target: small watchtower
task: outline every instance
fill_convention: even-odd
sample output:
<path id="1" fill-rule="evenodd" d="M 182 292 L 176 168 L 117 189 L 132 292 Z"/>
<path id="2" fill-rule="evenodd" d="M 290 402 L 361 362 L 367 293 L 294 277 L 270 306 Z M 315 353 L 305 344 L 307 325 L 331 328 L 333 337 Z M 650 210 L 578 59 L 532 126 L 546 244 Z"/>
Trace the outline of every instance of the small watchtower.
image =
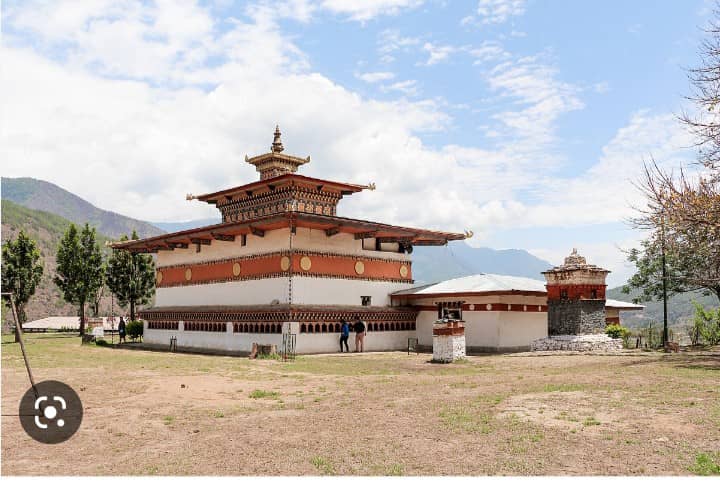
<path id="1" fill-rule="evenodd" d="M 542 273 L 546 279 L 547 296 L 548 300 L 548 336 L 602 333 L 605 327 L 606 277 L 610 271 L 587 263 L 586 258 L 578 254 L 577 249 L 573 249 L 572 253 L 566 258 L 563 265 L 555 267 Z"/>

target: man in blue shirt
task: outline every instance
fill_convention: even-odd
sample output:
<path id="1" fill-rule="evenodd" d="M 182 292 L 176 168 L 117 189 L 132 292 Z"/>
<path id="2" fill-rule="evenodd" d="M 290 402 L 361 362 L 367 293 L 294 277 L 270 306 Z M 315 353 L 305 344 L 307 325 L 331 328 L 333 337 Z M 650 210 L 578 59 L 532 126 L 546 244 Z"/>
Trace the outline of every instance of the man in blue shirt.
<path id="1" fill-rule="evenodd" d="M 340 347 L 340 351 L 343 352 L 343 343 L 346 351 L 349 352 L 348 340 L 349 336 L 349 326 L 347 322 L 343 319 L 341 319 L 341 326 Z"/>

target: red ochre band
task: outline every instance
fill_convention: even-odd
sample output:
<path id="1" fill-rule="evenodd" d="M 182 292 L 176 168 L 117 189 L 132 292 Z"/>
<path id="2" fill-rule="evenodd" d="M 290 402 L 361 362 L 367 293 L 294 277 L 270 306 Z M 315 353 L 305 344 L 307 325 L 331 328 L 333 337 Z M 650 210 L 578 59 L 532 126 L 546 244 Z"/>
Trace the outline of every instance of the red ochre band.
<path id="1" fill-rule="evenodd" d="M 194 285 L 288 276 L 292 268 L 292 276 L 324 277 L 350 279 L 412 283 L 411 261 L 401 261 L 356 257 L 345 255 L 299 252 L 295 252 L 291 255 L 280 253 L 210 262 L 169 266 L 159 268 L 156 286 L 160 288 L 177 286 Z"/>

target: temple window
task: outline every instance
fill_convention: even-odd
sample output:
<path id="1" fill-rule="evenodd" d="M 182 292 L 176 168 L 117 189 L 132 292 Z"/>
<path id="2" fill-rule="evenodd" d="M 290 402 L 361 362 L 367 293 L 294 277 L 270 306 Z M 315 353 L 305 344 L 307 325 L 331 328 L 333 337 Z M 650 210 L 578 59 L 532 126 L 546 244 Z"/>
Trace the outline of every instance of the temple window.
<path id="1" fill-rule="evenodd" d="M 462 307 L 463 301 L 452 301 L 450 302 L 441 302 L 437 303 L 438 307 L 438 319 L 462 320 Z"/>
<path id="2" fill-rule="evenodd" d="M 361 302 L 362 306 L 370 306 L 371 304 L 371 296 L 361 296 Z"/>
<path id="3" fill-rule="evenodd" d="M 566 289 L 562 289 L 564 290 L 561 290 L 560 295 L 561 299 L 568 299 L 568 291 Z"/>
<path id="4" fill-rule="evenodd" d="M 591 298 L 593 299 L 597 299 L 597 289 L 592 289 L 591 292 Z"/>

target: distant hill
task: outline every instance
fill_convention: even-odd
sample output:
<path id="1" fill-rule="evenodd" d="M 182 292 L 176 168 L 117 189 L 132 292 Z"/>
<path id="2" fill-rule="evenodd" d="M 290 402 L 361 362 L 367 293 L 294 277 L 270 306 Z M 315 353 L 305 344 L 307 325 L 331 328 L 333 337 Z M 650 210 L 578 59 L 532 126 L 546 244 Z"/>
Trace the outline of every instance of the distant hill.
<path id="1" fill-rule="evenodd" d="M 194 228 L 217 224 L 221 222 L 221 218 L 215 218 L 194 220 L 183 222 L 149 222 L 165 232 L 174 232 L 192 229 Z"/>
<path id="2" fill-rule="evenodd" d="M 16 238 L 19 231 L 23 228 L 29 236 L 37 241 L 41 254 L 44 270 L 41 282 L 27 309 L 27 315 L 29 321 L 50 316 L 73 316 L 77 314 L 77 307 L 64 302 L 59 291 L 52 280 L 55 273 L 57 247 L 60 240 L 71 223 L 70 221 L 54 214 L 27 208 L 3 199 L 1 204 L 2 216 L 2 243 L 10 239 Z M 103 250 L 107 251 L 104 244 L 110 239 L 102 234 L 98 234 L 98 240 Z M 105 297 L 101 303 L 101 310 L 109 310 L 110 302 L 110 297 Z M 7 317 L 13 317 L 2 312 Z"/>
<path id="3" fill-rule="evenodd" d="M 165 232 L 152 224 L 98 208 L 74 194 L 52 183 L 32 178 L 7 178 L 3 177 L 1 181 L 1 192 L 2 198 L 31 209 L 39 210 L 60 216 L 79 225 L 84 225 L 87 221 L 101 233 L 113 238 L 118 238 L 124 234 L 130 235 L 134 228 L 141 237 L 160 235 Z"/>
<path id="4" fill-rule="evenodd" d="M 413 256 L 413 276 L 417 284 L 429 283 L 457 277 L 480 273 L 490 273 L 531 278 L 531 279 L 544 280 L 541 272 L 552 267 L 550 263 L 536 257 L 524 250 L 516 249 L 499 250 L 488 248 L 475 248 L 462 241 L 449 243 L 446 247 L 414 247 Z"/>
<path id="5" fill-rule="evenodd" d="M 670 326 L 680 328 L 691 321 L 694 315 L 694 308 L 692 301 L 696 301 L 707 308 L 720 306 L 720 304 L 715 296 L 704 296 L 701 292 L 691 292 L 672 296 L 668 300 L 668 322 Z M 630 311 L 623 313 L 622 319 L 626 326 L 634 328 L 642 328 L 653 322 L 662 326 L 663 318 L 663 301 L 650 301 L 640 303 L 646 306 L 645 310 L 641 312 Z M 630 302 L 639 295 L 639 291 L 635 291 L 628 294 L 623 294 L 621 286 L 607 290 L 607 298 Z"/>

